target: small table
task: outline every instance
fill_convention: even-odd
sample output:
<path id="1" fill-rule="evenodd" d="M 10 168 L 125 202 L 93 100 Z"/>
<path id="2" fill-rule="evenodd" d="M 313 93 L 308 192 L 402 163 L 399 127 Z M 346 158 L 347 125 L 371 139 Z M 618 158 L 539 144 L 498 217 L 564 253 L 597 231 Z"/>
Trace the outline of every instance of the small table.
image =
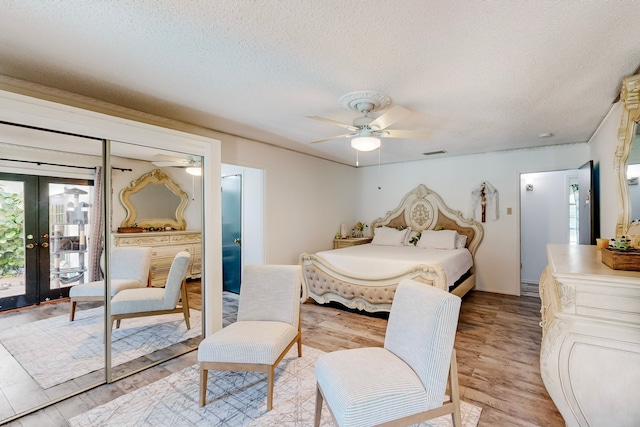
<path id="1" fill-rule="evenodd" d="M 352 238 L 338 239 L 334 239 L 334 249 L 336 249 L 354 246 L 370 243 L 373 239 L 369 237 L 363 237 L 361 238 Z"/>

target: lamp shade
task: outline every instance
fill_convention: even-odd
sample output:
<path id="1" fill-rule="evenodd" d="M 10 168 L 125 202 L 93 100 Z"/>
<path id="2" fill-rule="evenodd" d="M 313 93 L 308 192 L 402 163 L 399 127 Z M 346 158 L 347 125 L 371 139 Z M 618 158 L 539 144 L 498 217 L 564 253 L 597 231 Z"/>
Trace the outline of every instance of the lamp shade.
<path id="1" fill-rule="evenodd" d="M 380 147 L 381 143 L 380 139 L 373 137 L 367 136 L 365 137 L 356 137 L 351 140 L 351 146 L 355 149 L 359 151 L 372 151 Z"/>

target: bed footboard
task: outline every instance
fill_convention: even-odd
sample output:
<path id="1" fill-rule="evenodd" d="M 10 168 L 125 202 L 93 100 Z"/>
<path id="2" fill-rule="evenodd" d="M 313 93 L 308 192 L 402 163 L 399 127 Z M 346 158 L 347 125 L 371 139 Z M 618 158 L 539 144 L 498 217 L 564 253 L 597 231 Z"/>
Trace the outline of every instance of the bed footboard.
<path id="1" fill-rule="evenodd" d="M 400 274 L 391 277 L 365 278 L 354 277 L 337 269 L 320 258 L 312 254 L 301 254 L 300 261 L 303 271 L 304 282 L 303 291 L 303 300 L 311 298 L 322 305 L 334 301 L 350 308 L 362 310 L 369 312 L 389 312 L 395 291 L 399 282 L 406 278 L 416 280 L 446 290 L 446 284 L 444 270 L 438 265 L 434 266 L 418 265 Z"/>

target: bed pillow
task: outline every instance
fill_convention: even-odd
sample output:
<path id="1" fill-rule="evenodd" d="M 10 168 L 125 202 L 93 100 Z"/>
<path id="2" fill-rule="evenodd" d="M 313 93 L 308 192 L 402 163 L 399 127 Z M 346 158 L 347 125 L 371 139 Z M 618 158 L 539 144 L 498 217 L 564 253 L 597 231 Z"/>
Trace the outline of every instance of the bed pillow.
<path id="1" fill-rule="evenodd" d="M 443 230 L 439 231 L 429 230 L 422 231 L 421 237 L 416 246 L 420 248 L 447 249 L 456 249 L 456 236 L 459 234 L 453 230 Z"/>
<path id="2" fill-rule="evenodd" d="M 380 227 L 375 230 L 374 237 L 371 244 L 375 245 L 396 246 L 403 246 L 407 235 L 409 231 L 409 229 L 398 230 L 394 228 L 386 227 Z"/>
<path id="3" fill-rule="evenodd" d="M 458 249 L 463 249 L 466 247 L 467 237 L 466 235 L 462 235 L 458 233 L 456 233 L 455 248 Z"/>

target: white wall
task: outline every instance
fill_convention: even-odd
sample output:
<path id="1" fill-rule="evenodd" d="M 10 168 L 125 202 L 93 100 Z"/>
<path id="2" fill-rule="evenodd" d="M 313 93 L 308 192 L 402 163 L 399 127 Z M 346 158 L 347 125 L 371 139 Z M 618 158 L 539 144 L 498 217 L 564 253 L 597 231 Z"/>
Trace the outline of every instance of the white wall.
<path id="1" fill-rule="evenodd" d="M 486 180 L 498 190 L 500 215 L 496 221 L 488 220 L 483 224 L 484 238 L 476 253 L 477 289 L 492 292 L 519 295 L 520 275 L 520 263 L 519 182 L 521 173 L 573 169 L 577 168 L 589 160 L 589 144 L 572 144 L 560 146 L 435 159 L 382 166 L 378 173 L 378 166 L 358 168 L 358 202 L 357 215 L 369 222 L 397 206 L 404 195 L 421 183 L 439 194 L 450 208 L 461 211 L 466 217 L 471 198 L 471 191 Z M 508 207 L 512 208 L 512 215 L 505 215 Z"/>
<path id="2" fill-rule="evenodd" d="M 616 180 L 614 168 L 614 156 L 618 141 L 617 136 L 621 121 L 623 110 L 623 106 L 620 101 L 614 105 L 597 130 L 594 134 L 589 143 L 590 149 L 590 155 L 598 172 L 600 188 L 599 196 L 600 204 L 600 237 L 607 238 L 615 237 L 615 230 L 618 213 L 618 196 Z"/>
<path id="3" fill-rule="evenodd" d="M 356 198 L 357 172 L 355 168 L 297 153 L 265 144 L 229 135 L 218 133 L 217 138 L 222 141 L 221 151 L 223 163 L 264 170 L 264 220 L 265 228 L 264 263 L 269 264 L 297 264 L 301 253 L 331 249 L 333 238 L 341 223 L 354 224 L 357 220 Z"/>

